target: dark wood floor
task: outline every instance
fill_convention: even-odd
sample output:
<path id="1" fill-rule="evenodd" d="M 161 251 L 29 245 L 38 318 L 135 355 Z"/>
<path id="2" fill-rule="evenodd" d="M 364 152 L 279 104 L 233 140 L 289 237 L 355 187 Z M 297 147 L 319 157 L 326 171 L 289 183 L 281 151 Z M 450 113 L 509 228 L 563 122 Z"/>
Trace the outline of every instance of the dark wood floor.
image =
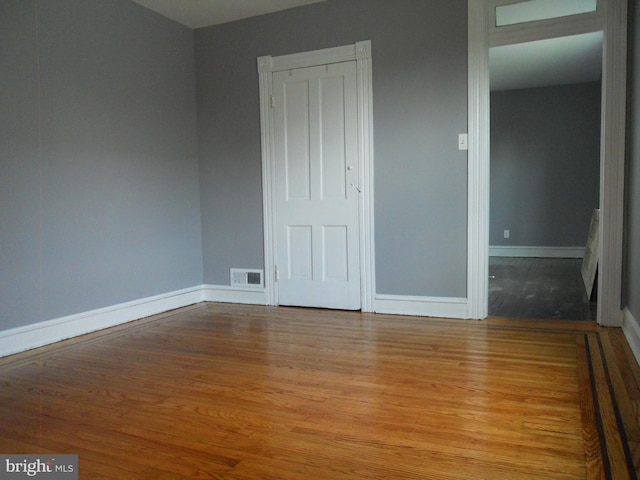
<path id="1" fill-rule="evenodd" d="M 588 300 L 580 272 L 582 259 L 489 257 L 489 315 L 503 317 L 576 320 L 596 320 L 596 304 Z"/>
<path id="2" fill-rule="evenodd" d="M 365 480 L 572 479 L 637 480 L 640 463 L 640 371 L 619 329 L 602 329 L 593 322 L 540 321 L 493 318 L 482 321 L 435 319 L 304 309 L 212 304 L 201 304 L 0 360 L 0 452 L 23 453 L 78 454 L 80 479 L 174 479 L 279 480 L 300 479 Z"/>

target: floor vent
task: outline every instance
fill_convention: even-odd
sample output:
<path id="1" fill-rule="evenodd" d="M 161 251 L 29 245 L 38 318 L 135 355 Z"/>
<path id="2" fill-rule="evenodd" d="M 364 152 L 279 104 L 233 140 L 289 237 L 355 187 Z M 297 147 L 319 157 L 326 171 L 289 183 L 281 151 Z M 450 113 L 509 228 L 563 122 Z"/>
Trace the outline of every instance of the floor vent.
<path id="1" fill-rule="evenodd" d="M 264 286 L 263 279 L 263 270 L 246 269 L 242 269 L 230 268 L 230 274 L 231 286 L 241 286 L 262 287 Z"/>

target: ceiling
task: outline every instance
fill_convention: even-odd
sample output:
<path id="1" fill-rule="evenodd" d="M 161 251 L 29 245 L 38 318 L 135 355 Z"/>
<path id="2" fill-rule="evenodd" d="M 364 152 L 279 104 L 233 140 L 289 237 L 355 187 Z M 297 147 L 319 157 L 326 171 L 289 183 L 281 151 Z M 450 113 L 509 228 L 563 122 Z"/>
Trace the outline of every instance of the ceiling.
<path id="1" fill-rule="evenodd" d="M 602 68 L 602 44 L 603 36 L 602 32 L 595 32 L 586 34 L 491 48 L 489 53 L 490 61 L 491 90 L 495 91 L 548 86 L 587 82 L 600 80 Z"/>
<path id="2" fill-rule="evenodd" d="M 321 2 L 327 0 L 133 0 L 134 2 L 193 29 L 224 23 L 292 8 Z"/>

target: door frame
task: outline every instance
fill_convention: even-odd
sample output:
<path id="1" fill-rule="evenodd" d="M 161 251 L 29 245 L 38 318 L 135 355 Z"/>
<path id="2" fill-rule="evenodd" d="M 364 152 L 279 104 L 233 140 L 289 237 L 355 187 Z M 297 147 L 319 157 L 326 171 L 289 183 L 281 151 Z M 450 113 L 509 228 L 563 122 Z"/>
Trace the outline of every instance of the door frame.
<path id="1" fill-rule="evenodd" d="M 623 244 L 626 103 L 627 0 L 599 0 L 598 15 L 591 15 L 588 21 L 599 22 L 599 30 L 604 31 L 603 54 L 600 171 L 600 197 L 601 219 L 597 323 L 606 326 L 622 326 L 623 312 L 621 303 Z M 488 258 L 490 177 L 489 122 L 489 58 L 491 5 L 497 3 L 484 0 L 468 0 L 469 126 L 468 179 L 468 296 L 471 318 L 482 319 L 488 316 Z M 553 20 L 532 23 L 528 35 L 548 34 L 559 22 Z M 501 3 L 515 3 L 508 0 Z"/>
<path id="2" fill-rule="evenodd" d="M 350 61 L 356 61 L 357 115 L 357 129 L 360 190 L 359 201 L 359 238 L 361 310 L 365 312 L 373 312 L 373 298 L 375 290 L 374 232 L 373 169 L 373 113 L 371 40 L 349 45 L 307 52 L 278 56 L 262 56 L 257 59 L 259 80 L 262 164 L 263 211 L 265 278 L 265 294 L 268 305 L 278 305 L 278 286 L 275 269 L 276 247 L 276 240 L 274 231 L 276 210 L 275 205 L 274 129 L 272 109 L 273 87 L 273 72 Z"/>

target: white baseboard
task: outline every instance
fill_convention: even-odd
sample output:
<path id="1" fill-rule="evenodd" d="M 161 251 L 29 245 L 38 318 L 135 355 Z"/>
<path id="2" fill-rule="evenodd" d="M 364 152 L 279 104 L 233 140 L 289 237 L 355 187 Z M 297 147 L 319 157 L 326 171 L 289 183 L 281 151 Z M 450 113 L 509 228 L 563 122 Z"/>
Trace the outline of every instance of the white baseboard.
<path id="1" fill-rule="evenodd" d="M 489 246 L 489 256 L 504 257 L 528 257 L 551 258 L 583 258 L 585 247 L 546 247 L 524 246 Z"/>
<path id="2" fill-rule="evenodd" d="M 640 322 L 634 318 L 628 308 L 625 308 L 623 312 L 623 320 L 622 329 L 639 366 L 640 364 Z"/>
<path id="3" fill-rule="evenodd" d="M 268 304 L 265 288 L 211 285 L 201 285 L 194 287 L 89 311 L 11 329 L 0 332 L 0 358 L 6 356 L 100 330 L 204 301 L 264 305 Z M 453 318 L 469 318 L 467 298 L 421 297 L 394 295 L 376 295 L 373 312 L 391 314 Z"/>
<path id="4" fill-rule="evenodd" d="M 80 313 L 7 330 L 0 332 L 0 357 L 24 351 L 56 342 L 125 323 L 203 301 L 201 286 L 197 286 L 107 307 Z"/>
<path id="5" fill-rule="evenodd" d="M 236 303 L 262 305 L 267 305 L 266 289 L 259 287 L 243 287 L 231 286 L 209 285 L 202 285 L 203 301 L 212 302 Z"/>
<path id="6" fill-rule="evenodd" d="M 374 312 L 379 313 L 405 315 L 434 317 L 455 318 L 470 318 L 468 300 L 464 298 L 434 297 L 428 297 L 393 295 L 377 294 L 374 298 Z"/>

